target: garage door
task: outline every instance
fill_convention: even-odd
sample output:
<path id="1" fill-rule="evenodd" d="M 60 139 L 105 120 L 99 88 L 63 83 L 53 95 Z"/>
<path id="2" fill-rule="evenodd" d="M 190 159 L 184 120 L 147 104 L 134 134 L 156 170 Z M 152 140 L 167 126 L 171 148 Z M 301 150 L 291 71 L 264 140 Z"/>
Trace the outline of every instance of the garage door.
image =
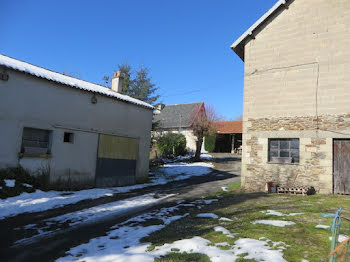
<path id="1" fill-rule="evenodd" d="M 133 184 L 136 182 L 135 177 L 139 142 L 138 139 L 107 135 L 100 134 L 99 139 L 98 152 L 96 170 L 96 186 L 99 187 L 121 186 Z"/>

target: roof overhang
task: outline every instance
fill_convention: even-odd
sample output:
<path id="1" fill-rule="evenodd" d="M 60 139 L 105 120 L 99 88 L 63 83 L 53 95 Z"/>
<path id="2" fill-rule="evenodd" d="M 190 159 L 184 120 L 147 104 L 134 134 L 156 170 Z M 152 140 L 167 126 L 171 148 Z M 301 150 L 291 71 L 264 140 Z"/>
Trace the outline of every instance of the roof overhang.
<path id="1" fill-rule="evenodd" d="M 265 24 L 265 23 L 268 19 L 270 17 L 280 10 L 285 5 L 292 0 L 280 0 L 269 10 L 258 20 L 246 31 L 231 45 L 231 47 L 236 54 L 244 61 L 244 47 L 247 42 L 248 41 L 254 37 L 256 30 Z"/>

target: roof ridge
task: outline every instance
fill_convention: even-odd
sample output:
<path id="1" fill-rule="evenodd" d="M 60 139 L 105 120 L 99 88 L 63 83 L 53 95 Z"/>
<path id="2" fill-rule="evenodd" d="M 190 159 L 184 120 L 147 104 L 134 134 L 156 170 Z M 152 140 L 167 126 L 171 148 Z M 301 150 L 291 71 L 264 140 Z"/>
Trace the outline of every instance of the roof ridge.
<path id="1" fill-rule="evenodd" d="M 248 37 L 253 35 L 253 31 L 255 30 L 261 25 L 266 22 L 266 20 L 278 10 L 282 5 L 286 5 L 287 3 L 291 1 L 292 0 L 279 0 L 266 12 L 251 26 L 238 38 L 237 38 L 235 42 L 230 46 L 239 57 L 244 61 L 244 52 L 242 48 L 240 47 L 241 45 Z"/>
<path id="2" fill-rule="evenodd" d="M 1 54 L 0 55 L 0 64 L 8 68 L 33 75 L 34 76 L 58 83 L 68 86 L 83 90 L 90 92 L 97 93 L 118 99 L 118 100 L 131 103 L 136 105 L 141 106 L 148 108 L 153 109 L 153 106 L 145 102 L 120 93 L 114 91 L 104 86 L 91 82 L 70 76 L 65 75 L 61 73 L 35 65 Z"/>
<path id="3" fill-rule="evenodd" d="M 61 73 L 53 70 L 27 62 L 16 58 L 10 57 L 12 56 L 5 55 L 1 53 L 0 52 L 0 56 L 8 57 L 8 58 L 19 61 L 20 62 L 28 64 L 34 67 L 35 67 L 52 72 L 53 73 L 59 74 L 65 77 L 67 77 L 75 79 L 81 81 L 88 82 L 86 83 L 97 85 L 105 88 L 109 88 L 102 85 L 92 82 L 82 79 Z"/>
<path id="4" fill-rule="evenodd" d="M 179 105 L 194 104 L 202 104 L 205 102 L 189 102 L 191 103 L 186 103 L 172 104 L 167 104 L 169 105 L 166 104 L 165 106 L 174 106 Z"/>

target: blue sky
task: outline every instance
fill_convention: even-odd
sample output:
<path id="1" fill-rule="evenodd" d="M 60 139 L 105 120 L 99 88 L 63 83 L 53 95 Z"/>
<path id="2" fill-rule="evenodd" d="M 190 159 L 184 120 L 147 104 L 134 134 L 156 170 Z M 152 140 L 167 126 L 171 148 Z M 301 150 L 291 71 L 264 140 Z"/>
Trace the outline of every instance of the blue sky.
<path id="1" fill-rule="evenodd" d="M 0 53 L 59 72 L 65 72 L 82 79 L 101 84 L 104 75 L 112 75 L 119 63 L 128 62 L 135 70 L 143 64 L 149 68 L 153 81 L 159 88 L 162 102 L 166 104 L 184 103 L 202 101 L 213 106 L 219 114 L 227 119 L 233 119 L 242 114 L 243 90 L 243 63 L 229 47 L 234 41 L 276 2 L 276 0 L 149 0 L 106 0 L 96 1 L 89 0 L 81 1 L 61 0 L 57 1 L 37 0 L 2 0 L 0 22 L 1 27 L 0 42 Z"/>

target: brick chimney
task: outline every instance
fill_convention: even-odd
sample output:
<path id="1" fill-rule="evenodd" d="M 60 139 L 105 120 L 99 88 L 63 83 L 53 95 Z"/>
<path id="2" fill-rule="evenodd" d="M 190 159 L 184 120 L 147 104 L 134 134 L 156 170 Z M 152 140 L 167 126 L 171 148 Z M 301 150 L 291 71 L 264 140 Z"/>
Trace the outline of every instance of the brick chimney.
<path id="1" fill-rule="evenodd" d="M 158 104 L 156 107 L 155 114 L 160 114 L 163 109 L 165 106 L 164 104 Z"/>
<path id="2" fill-rule="evenodd" d="M 118 93 L 121 93 L 122 89 L 123 81 L 123 76 L 122 78 L 121 73 L 119 70 L 118 72 L 114 72 L 114 75 L 111 82 L 111 90 L 112 90 Z"/>

